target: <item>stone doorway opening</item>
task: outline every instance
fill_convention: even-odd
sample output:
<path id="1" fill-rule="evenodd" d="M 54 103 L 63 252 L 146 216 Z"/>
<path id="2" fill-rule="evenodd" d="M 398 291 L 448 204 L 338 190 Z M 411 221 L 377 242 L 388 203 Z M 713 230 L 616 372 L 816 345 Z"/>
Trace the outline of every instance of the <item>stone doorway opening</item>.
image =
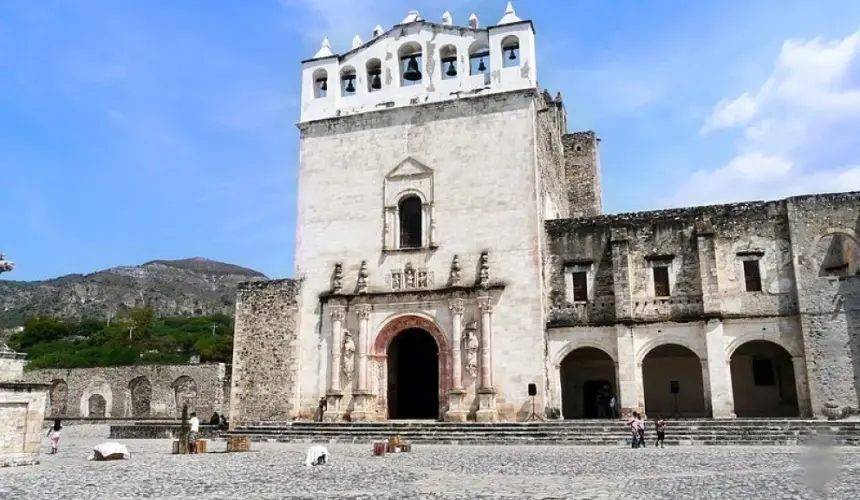
<path id="1" fill-rule="evenodd" d="M 735 412 L 738 417 L 799 417 L 799 412 L 795 374 L 791 355 L 782 347 L 769 341 L 758 340 L 745 343 L 735 350 L 731 357 L 730 363 Z"/>
<path id="2" fill-rule="evenodd" d="M 389 419 L 437 420 L 439 415 L 439 348 L 433 336 L 422 328 L 409 328 L 396 335 L 388 347 L 387 356 L 387 376 L 388 382 L 387 395 Z"/>
<path id="3" fill-rule="evenodd" d="M 660 415 L 666 418 L 710 417 L 706 403 L 703 376 L 703 364 L 699 357 L 689 348 L 676 344 L 665 344 L 652 349 L 643 359 L 642 368 L 645 404 L 645 414 L 652 419 Z"/>
<path id="4" fill-rule="evenodd" d="M 616 367 L 612 358 L 605 352 L 599 349 L 591 347 L 583 347 L 570 352 L 562 361 L 560 369 L 562 396 L 562 414 L 565 419 L 600 418 L 610 417 L 609 402 L 612 395 L 617 395 L 616 386 Z"/>

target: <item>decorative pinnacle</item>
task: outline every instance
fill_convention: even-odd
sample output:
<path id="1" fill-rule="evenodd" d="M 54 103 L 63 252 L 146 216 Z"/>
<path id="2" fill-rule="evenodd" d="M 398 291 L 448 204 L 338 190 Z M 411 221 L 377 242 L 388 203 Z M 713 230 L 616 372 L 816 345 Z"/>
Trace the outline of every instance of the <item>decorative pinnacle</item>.
<path id="1" fill-rule="evenodd" d="M 374 28 L 373 33 L 373 37 L 375 38 L 382 35 L 384 32 L 384 30 L 381 25 L 378 25 Z"/>
<path id="2" fill-rule="evenodd" d="M 472 13 L 469 17 L 468 20 L 469 26 L 473 29 L 478 29 L 479 27 L 479 22 L 478 18 L 476 14 Z"/>
<path id="3" fill-rule="evenodd" d="M 419 12 L 417 10 L 413 10 L 408 13 L 401 23 L 402 24 L 406 24 L 414 22 L 421 21 L 422 19 Z"/>
<path id="4" fill-rule="evenodd" d="M 453 25 L 453 21 L 451 13 L 449 11 L 445 11 L 442 16 L 442 24 L 446 26 L 449 26 Z"/>
<path id="5" fill-rule="evenodd" d="M 498 25 L 501 25 L 513 23 L 521 21 L 521 19 L 517 16 L 512 4 L 513 3 L 509 1 L 503 17 L 498 23 Z"/>
<path id="6" fill-rule="evenodd" d="M 362 41 L 360 37 L 357 35 L 353 38 L 352 43 L 352 49 L 356 49 L 362 45 Z"/>
<path id="7" fill-rule="evenodd" d="M 313 56 L 313 59 L 328 57 L 333 55 L 331 48 L 331 44 L 328 38 L 325 37 L 318 52 Z"/>

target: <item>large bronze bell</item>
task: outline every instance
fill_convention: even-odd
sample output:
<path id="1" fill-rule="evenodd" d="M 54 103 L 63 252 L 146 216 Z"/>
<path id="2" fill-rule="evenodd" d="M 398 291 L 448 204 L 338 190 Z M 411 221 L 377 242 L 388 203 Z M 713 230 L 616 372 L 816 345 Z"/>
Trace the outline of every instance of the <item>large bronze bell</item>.
<path id="1" fill-rule="evenodd" d="M 422 74 L 420 71 L 416 57 L 417 56 L 411 56 L 407 65 L 407 69 L 403 75 L 404 79 L 411 81 L 418 81 L 422 79 Z"/>
<path id="2" fill-rule="evenodd" d="M 354 77 L 353 79 L 352 77 L 348 79 L 348 83 L 345 89 L 346 93 L 353 93 L 355 92 L 355 88 L 353 83 L 354 81 Z"/>
<path id="3" fill-rule="evenodd" d="M 371 83 L 371 88 L 374 90 L 380 90 L 382 87 L 380 76 L 378 72 L 373 74 L 373 77 Z"/>
<path id="4" fill-rule="evenodd" d="M 448 68 L 446 72 L 446 76 L 453 77 L 457 76 L 457 70 L 452 59 L 451 61 L 450 59 Z"/>

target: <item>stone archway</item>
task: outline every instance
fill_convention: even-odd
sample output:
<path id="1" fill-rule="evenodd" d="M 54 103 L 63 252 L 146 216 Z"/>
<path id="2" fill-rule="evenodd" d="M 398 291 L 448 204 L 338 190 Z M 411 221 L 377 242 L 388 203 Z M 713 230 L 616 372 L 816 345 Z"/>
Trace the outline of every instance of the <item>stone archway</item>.
<path id="1" fill-rule="evenodd" d="M 657 346 L 646 353 L 642 361 L 642 371 L 645 406 L 645 413 L 651 418 L 661 415 L 668 418 L 689 417 L 707 417 L 709 414 L 704 383 L 702 360 L 689 348 L 678 344 L 668 343 Z"/>
<path id="2" fill-rule="evenodd" d="M 414 315 L 397 317 L 388 322 L 375 338 L 371 354 L 377 364 L 377 370 L 380 375 L 378 409 L 382 416 L 389 418 L 417 418 L 412 413 L 419 413 L 418 418 L 441 419 L 450 386 L 450 352 L 447 340 L 439 327 L 431 320 L 425 317 Z M 407 415 L 403 415 L 404 401 L 391 401 L 390 397 L 409 387 L 401 385 L 392 387 L 392 377 L 402 376 L 412 368 L 425 371 L 430 370 L 432 358 L 430 354 L 435 355 L 437 367 L 435 377 L 429 377 L 431 382 L 436 382 L 438 386 L 435 399 L 426 396 L 427 387 L 417 387 L 426 395 L 422 403 L 418 403 L 418 408 L 410 408 L 419 411 L 406 411 Z M 434 412 L 427 409 L 428 400 L 435 402 L 436 408 Z M 395 374 L 392 370 L 401 367 L 406 371 Z M 414 367 L 409 367 L 410 360 L 419 363 Z M 423 360 L 421 354 L 427 355 Z M 428 353 L 432 349 L 436 352 Z"/>
<path id="3" fill-rule="evenodd" d="M 130 393 L 131 409 L 131 416 L 136 417 L 146 417 L 150 416 L 151 412 L 152 386 L 148 378 L 144 376 L 139 376 L 130 381 L 128 386 Z"/>
<path id="4" fill-rule="evenodd" d="M 796 417 L 800 415 L 795 372 L 791 354 L 784 348 L 776 343 L 764 340 L 752 340 L 739 346 L 731 355 L 730 364 L 735 413 L 739 417 Z"/>
<path id="5" fill-rule="evenodd" d="M 57 379 L 52 381 L 52 386 L 49 395 L 49 416 L 54 417 L 66 416 L 68 409 L 68 384 L 62 379 Z"/>
<path id="6" fill-rule="evenodd" d="M 106 417 L 107 409 L 107 403 L 105 397 L 100 394 L 92 394 L 87 401 L 87 417 L 92 418 L 102 418 Z"/>
<path id="7" fill-rule="evenodd" d="M 589 418 L 601 418 L 610 417 L 609 400 L 614 395 L 617 399 L 616 370 L 615 361 L 604 351 L 594 347 L 581 347 L 570 352 L 563 358 L 560 367 L 562 414 L 565 419 Z"/>

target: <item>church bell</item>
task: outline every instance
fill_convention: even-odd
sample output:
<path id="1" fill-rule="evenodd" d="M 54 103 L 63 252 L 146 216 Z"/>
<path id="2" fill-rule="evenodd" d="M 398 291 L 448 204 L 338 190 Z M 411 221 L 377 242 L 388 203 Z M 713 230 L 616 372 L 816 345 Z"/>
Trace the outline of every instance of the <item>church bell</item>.
<path id="1" fill-rule="evenodd" d="M 407 68 L 403 76 L 406 80 L 411 81 L 418 81 L 422 79 L 422 75 L 419 69 L 417 60 L 415 56 L 411 56 L 407 65 Z"/>
<path id="2" fill-rule="evenodd" d="M 509 49 L 510 51 L 509 60 L 513 60 L 512 61 L 517 59 L 517 57 L 515 53 L 515 48 L 511 48 Z"/>
<path id="3" fill-rule="evenodd" d="M 454 60 L 450 60 L 452 61 L 449 61 L 449 65 L 447 71 L 446 70 L 446 75 L 450 77 L 454 77 L 457 76 L 457 70 L 454 64 Z"/>
<path id="4" fill-rule="evenodd" d="M 371 83 L 371 88 L 374 90 L 379 90 L 382 88 L 381 81 L 379 73 L 374 73 L 373 76 Z"/>
<path id="5" fill-rule="evenodd" d="M 487 68 L 482 57 L 480 60 L 480 63 L 478 67 L 478 71 L 482 73 L 486 71 Z"/>
<path id="6" fill-rule="evenodd" d="M 325 79 L 321 79 L 320 81 L 319 79 L 320 87 L 319 85 L 320 90 L 325 91 L 327 91 L 327 80 Z"/>
<path id="7" fill-rule="evenodd" d="M 354 77 L 353 79 L 352 77 L 348 79 L 348 83 L 345 89 L 346 93 L 351 93 L 355 92 L 355 88 L 353 83 L 354 81 Z"/>

